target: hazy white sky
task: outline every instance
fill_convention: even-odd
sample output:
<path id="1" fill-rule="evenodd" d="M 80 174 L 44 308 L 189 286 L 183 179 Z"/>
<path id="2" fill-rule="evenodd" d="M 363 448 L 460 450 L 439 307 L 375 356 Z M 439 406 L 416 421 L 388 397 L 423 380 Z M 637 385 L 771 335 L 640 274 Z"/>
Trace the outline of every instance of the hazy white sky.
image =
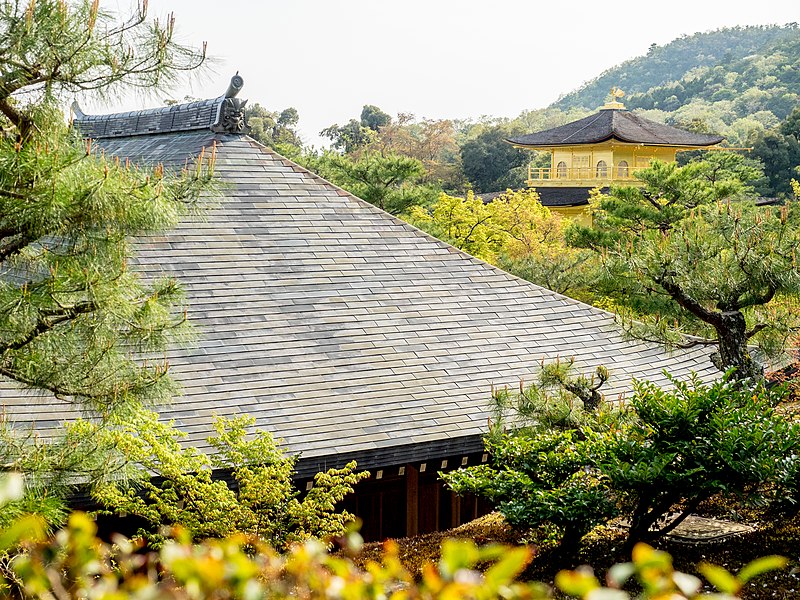
<path id="1" fill-rule="evenodd" d="M 665 2 L 611 3 L 583 0 L 406 0 L 390 3 L 377 0 L 268 0 L 257 2 L 214 0 L 150 0 L 150 16 L 175 13 L 179 40 L 197 45 L 208 41 L 208 51 L 218 62 L 198 79 L 186 82 L 172 96 L 214 97 L 223 93 L 232 74 L 238 70 L 246 81 L 242 96 L 276 111 L 292 105 L 299 110 L 301 131 L 306 142 L 319 144 L 318 131 L 334 122 L 343 123 L 359 114 L 363 104 L 375 104 L 392 114 L 402 111 L 429 118 L 462 118 L 486 115 L 514 117 L 525 109 L 541 108 L 613 65 L 646 52 L 651 43 L 662 45 L 679 36 L 726 26 L 800 22 L 800 2 L 793 0 L 671 0 Z M 101 112 L 161 105 L 162 97 L 127 101 L 123 107 L 90 107 Z M 127 11 L 136 0 L 107 0 L 101 4 L 109 10 Z"/>

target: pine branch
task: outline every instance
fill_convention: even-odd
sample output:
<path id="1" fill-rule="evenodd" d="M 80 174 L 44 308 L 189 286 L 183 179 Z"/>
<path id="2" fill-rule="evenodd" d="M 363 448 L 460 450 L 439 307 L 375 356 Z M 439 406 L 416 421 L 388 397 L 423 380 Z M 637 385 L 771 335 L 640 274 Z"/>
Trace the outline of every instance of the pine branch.
<path id="1" fill-rule="evenodd" d="M 750 330 L 746 332 L 746 339 L 750 339 L 756 335 L 761 331 L 769 327 L 769 324 L 761 322 L 755 325 Z"/>
<path id="2" fill-rule="evenodd" d="M 8 102 L 8 96 L 3 87 L 3 96 L 0 100 L 0 110 L 12 123 L 17 129 L 23 138 L 28 138 L 34 127 L 33 121 L 25 116 Z"/>
<path id="3" fill-rule="evenodd" d="M 0 196 L 16 199 L 21 200 L 27 199 L 25 195 L 15 192 L 7 190 L 0 189 Z M 1 230 L 0 234 L 2 234 Z"/>
<path id="4" fill-rule="evenodd" d="M 35 380 L 25 376 L 13 369 L 0 365 L 0 374 L 12 380 L 32 388 L 36 388 L 48 391 L 54 394 L 58 398 L 71 397 L 78 396 L 90 399 L 100 399 L 107 398 L 105 394 L 93 392 L 86 389 L 78 391 L 67 388 L 61 388 L 43 381 Z"/>
<path id="5" fill-rule="evenodd" d="M 8 350 L 19 350 L 32 342 L 40 336 L 52 330 L 58 325 L 67 321 L 70 321 L 82 314 L 86 314 L 97 310 L 97 306 L 94 302 L 88 301 L 71 306 L 59 312 L 51 313 L 48 317 L 39 320 L 35 327 L 29 331 L 26 335 L 14 342 L 8 344 L 1 348 L 0 351 L 4 352 Z"/>
<path id="6" fill-rule="evenodd" d="M 776 288 L 773 286 L 768 286 L 764 292 L 760 294 L 753 292 L 745 295 L 750 297 L 749 298 L 739 302 L 737 308 L 746 308 L 752 306 L 760 306 L 769 303 L 774 297 L 776 293 Z"/>
<path id="7" fill-rule="evenodd" d="M 681 349 L 687 349 L 699 346 L 718 345 L 719 341 L 716 339 L 702 338 L 694 336 L 688 338 L 686 342 L 677 344 L 674 346 Z"/>
<path id="8" fill-rule="evenodd" d="M 662 212 L 663 208 L 650 193 L 645 190 L 641 190 L 641 195 L 648 201 L 650 205 L 654 207 L 657 211 Z"/>
<path id="9" fill-rule="evenodd" d="M 660 275 L 653 278 L 680 306 L 703 321 L 715 326 L 722 325 L 722 317 L 721 313 L 707 309 L 696 300 L 687 294 L 680 286 L 676 284 L 664 275 Z"/>
<path id="10" fill-rule="evenodd" d="M 694 335 L 680 334 L 685 341 L 681 342 L 672 341 L 663 337 L 652 336 L 645 334 L 646 326 L 631 319 L 630 320 L 630 325 L 626 324 L 624 318 L 620 318 L 621 322 L 621 326 L 626 333 L 637 340 L 662 345 L 666 344 L 670 347 L 681 349 L 688 349 L 699 346 L 717 345 L 719 343 L 717 339 L 703 338 Z M 640 328 L 635 328 L 638 323 Z"/>

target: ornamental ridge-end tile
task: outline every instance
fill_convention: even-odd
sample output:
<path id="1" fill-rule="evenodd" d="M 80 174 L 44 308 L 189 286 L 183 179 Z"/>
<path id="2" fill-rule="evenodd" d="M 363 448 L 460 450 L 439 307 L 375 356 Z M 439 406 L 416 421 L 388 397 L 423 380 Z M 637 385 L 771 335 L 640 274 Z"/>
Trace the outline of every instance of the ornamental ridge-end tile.
<path id="1" fill-rule="evenodd" d="M 71 107 L 74 127 L 78 128 L 84 137 L 95 139 L 136 136 L 199 130 L 209 130 L 216 133 L 231 134 L 247 134 L 250 130 L 245 115 L 246 99 L 236 98 L 244 84 L 244 79 L 237 73 L 233 76 L 225 93 L 217 98 L 199 100 L 157 108 L 102 115 L 88 115 L 83 112 L 76 100 Z"/>

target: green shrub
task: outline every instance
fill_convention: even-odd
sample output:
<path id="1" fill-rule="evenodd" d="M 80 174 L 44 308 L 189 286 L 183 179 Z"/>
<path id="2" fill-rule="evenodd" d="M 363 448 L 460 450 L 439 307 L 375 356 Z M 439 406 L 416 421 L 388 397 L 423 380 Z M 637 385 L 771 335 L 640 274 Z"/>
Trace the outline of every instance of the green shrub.
<path id="1" fill-rule="evenodd" d="M 262 429 L 247 435 L 254 419 L 244 416 L 228 419 L 216 418 L 214 424 L 217 435 L 208 439 L 216 454 L 209 456 L 180 443 L 181 434 L 169 424 L 161 423 L 155 413 L 141 411 L 135 417 L 112 426 L 80 421 L 69 426 L 75 440 L 94 438 L 98 444 L 112 448 L 126 466 L 133 465 L 142 476 L 137 480 L 109 479 L 95 483 L 91 495 L 109 514 L 116 515 L 125 513 L 145 519 L 151 525 L 140 533 L 152 544 L 158 545 L 161 526 L 179 525 L 195 540 L 241 533 L 254 536 L 280 550 L 293 542 L 339 535 L 355 517 L 345 511 L 337 512 L 335 507 L 368 472 L 357 472 L 353 461 L 341 469 L 331 469 L 315 476 L 312 489 L 302 497 L 293 484 L 295 458 L 283 454 L 270 434 Z M 230 474 L 233 486 L 215 476 L 213 469 Z"/>
<path id="2" fill-rule="evenodd" d="M 783 388 L 768 388 L 762 383 L 752 388 L 725 379 L 706 386 L 695 380 L 689 383 L 673 380 L 674 388 L 667 391 L 647 382 L 636 382 L 628 409 L 633 417 L 606 439 L 606 447 L 597 466 L 622 503 L 631 511 L 630 541 L 654 539 L 671 531 L 703 501 L 718 493 L 762 495 L 767 485 L 783 488 L 797 468 L 800 449 L 800 428 L 774 410 L 786 392 Z M 682 506 L 679 514 L 659 528 L 655 526 L 676 503 Z"/>
<path id="3" fill-rule="evenodd" d="M 510 524 L 516 527 L 529 528 L 549 523 L 555 525 L 561 533 L 561 548 L 568 553 L 574 552 L 581 538 L 595 526 L 608 520 L 616 514 L 616 508 L 607 485 L 592 467 L 597 440 L 597 436 L 583 437 L 576 431 L 529 431 L 524 433 L 487 437 L 486 447 L 493 457 L 494 466 L 482 465 L 442 474 L 449 487 L 458 493 L 470 492 L 484 497 L 494 503 Z"/>
<path id="4" fill-rule="evenodd" d="M 442 477 L 456 493 L 471 492 L 490 500 L 512 525 L 524 528 L 550 523 L 561 529 L 564 548 L 574 547 L 587 531 L 620 513 L 630 519 L 628 547 L 640 540 L 652 540 L 668 533 L 702 502 L 716 494 L 748 494 L 767 499 L 766 490 L 778 498 L 794 485 L 800 464 L 800 427 L 775 410 L 786 389 L 758 384 L 753 388 L 727 378 L 707 386 L 696 379 L 689 382 L 672 381 L 673 389 L 662 389 L 648 382 L 635 382 L 634 391 L 627 404 L 615 411 L 602 406 L 592 410 L 574 408 L 578 395 L 569 396 L 570 387 L 578 391 L 597 386 L 584 379 L 580 388 L 568 375 L 553 379 L 553 368 L 545 368 L 539 383 L 514 395 L 506 391 L 494 395 L 502 414 L 495 423 L 517 425 L 516 429 L 501 434 L 496 426 L 484 442 L 493 464 L 457 470 Z M 548 380 L 562 383 L 555 395 L 544 385 Z M 680 506 L 677 516 L 667 518 L 668 511 Z"/>

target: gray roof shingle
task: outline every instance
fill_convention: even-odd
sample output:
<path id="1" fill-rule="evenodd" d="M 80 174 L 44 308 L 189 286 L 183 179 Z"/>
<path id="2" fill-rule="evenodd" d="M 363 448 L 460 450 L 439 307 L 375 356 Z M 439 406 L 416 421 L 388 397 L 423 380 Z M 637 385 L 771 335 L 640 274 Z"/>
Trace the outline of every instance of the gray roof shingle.
<path id="1" fill-rule="evenodd" d="M 135 263 L 144 277 L 175 276 L 187 290 L 190 321 L 198 331 L 195 343 L 169 352 L 171 370 L 184 392 L 159 412 L 187 433 L 190 443 L 209 451 L 205 438 L 212 433 L 212 415 L 249 414 L 293 450 L 322 465 L 335 457 L 360 457 L 368 467 L 371 457 L 397 456 L 398 449 L 421 449 L 480 450 L 479 436 L 485 431 L 491 386 L 518 385 L 520 378 L 530 379 L 542 359 L 574 356 L 581 370 L 588 371 L 603 363 L 613 374 L 607 393 L 612 398 L 629 391 L 632 377 L 667 383 L 663 370 L 682 377 L 696 370 L 705 380 L 717 375 L 703 348 L 667 353 L 661 346 L 625 339 L 609 314 L 514 277 L 433 238 L 318 177 L 245 136 L 212 133 L 208 128 L 170 133 L 108 137 L 97 140 L 109 153 L 144 162 L 180 166 L 214 143 L 217 147 L 216 173 L 221 181 L 221 199 L 204 214 L 189 218 L 167 234 L 137 240 Z M 78 415 L 68 403 L 19 389 L 9 381 L 0 381 L 0 397 L 12 421 L 45 430 Z"/>

